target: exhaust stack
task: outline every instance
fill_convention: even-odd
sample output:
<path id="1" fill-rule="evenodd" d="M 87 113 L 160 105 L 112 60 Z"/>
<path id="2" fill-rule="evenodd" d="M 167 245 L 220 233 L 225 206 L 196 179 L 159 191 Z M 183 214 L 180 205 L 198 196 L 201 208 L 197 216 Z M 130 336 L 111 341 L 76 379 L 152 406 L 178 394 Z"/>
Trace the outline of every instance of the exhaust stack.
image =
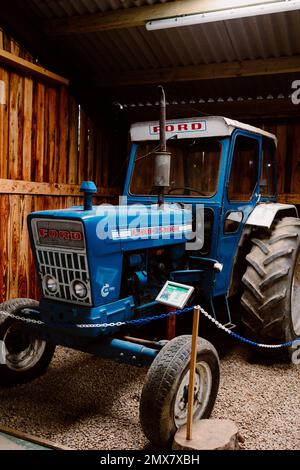
<path id="1" fill-rule="evenodd" d="M 162 205 L 164 201 L 164 188 L 170 186 L 170 177 L 171 157 L 171 153 L 167 152 L 166 137 L 166 102 L 164 88 L 161 86 L 158 87 L 161 89 L 160 104 L 160 123 L 159 127 L 160 131 L 160 151 L 155 153 L 155 165 L 154 182 L 154 186 L 158 188 L 158 206 Z"/>

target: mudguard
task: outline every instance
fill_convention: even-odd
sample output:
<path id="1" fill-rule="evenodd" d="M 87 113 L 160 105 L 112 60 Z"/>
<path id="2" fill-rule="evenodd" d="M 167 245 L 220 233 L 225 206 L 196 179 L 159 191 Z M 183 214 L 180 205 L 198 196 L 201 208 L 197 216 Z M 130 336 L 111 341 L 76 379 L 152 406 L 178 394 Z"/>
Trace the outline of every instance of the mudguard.
<path id="1" fill-rule="evenodd" d="M 298 212 L 296 206 L 288 204 L 274 203 L 261 203 L 256 206 L 248 218 L 246 222 L 246 226 L 256 226 L 261 227 L 270 228 L 276 216 L 280 212 L 284 213 L 282 214 L 293 216 L 298 218 Z"/>

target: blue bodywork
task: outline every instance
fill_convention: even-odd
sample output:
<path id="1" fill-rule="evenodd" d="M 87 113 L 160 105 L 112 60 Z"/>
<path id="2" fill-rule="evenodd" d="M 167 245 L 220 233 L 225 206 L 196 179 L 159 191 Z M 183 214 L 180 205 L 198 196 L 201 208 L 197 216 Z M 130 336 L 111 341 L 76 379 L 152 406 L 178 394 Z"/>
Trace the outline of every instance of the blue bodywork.
<path id="1" fill-rule="evenodd" d="M 122 297 L 121 293 L 122 279 L 124 272 L 124 257 L 128 255 L 131 269 L 137 277 L 139 285 L 147 285 L 147 275 L 139 269 L 141 262 L 141 252 L 158 249 L 162 247 L 169 249 L 169 256 L 174 259 L 184 256 L 186 237 L 191 231 L 191 213 L 171 206 L 162 209 L 155 206 L 146 208 L 138 207 L 134 211 L 132 207 L 103 205 L 86 211 L 79 207 L 63 210 L 38 212 L 30 214 L 28 218 L 29 232 L 37 269 L 39 272 L 39 261 L 37 255 L 38 245 L 34 236 L 33 225 L 35 221 L 52 221 L 56 223 L 60 221 L 80 222 L 83 226 L 85 242 L 85 250 L 88 262 L 89 280 L 91 291 L 92 305 L 78 305 L 74 303 L 65 302 L 43 296 L 39 306 L 41 320 L 54 329 L 60 330 L 70 335 L 94 337 L 101 335 L 116 332 L 118 328 L 103 328 L 81 329 L 76 326 L 80 324 L 98 324 L 125 321 L 131 318 L 135 315 L 136 302 L 132 295 Z M 187 228 L 181 232 L 162 232 L 171 227 L 177 227 L 183 224 Z M 148 231 L 151 227 L 151 239 Z M 139 316 L 143 313 L 140 307 Z M 130 235 L 127 231 L 130 226 Z M 102 235 L 107 231 L 107 236 Z"/>
<path id="2" fill-rule="evenodd" d="M 39 264 L 32 224 L 35 220 L 66 221 L 78 221 L 83 224 L 92 301 L 90 305 L 81 305 L 49 298 L 44 295 L 40 301 L 39 316 L 48 326 L 47 333 L 43 332 L 45 339 L 61 344 L 89 351 L 92 346 L 83 345 L 85 340 L 92 341 L 98 337 L 117 332 L 119 328 L 78 328 L 77 324 L 92 324 L 120 322 L 154 312 L 157 305 L 154 299 L 166 279 L 170 279 L 198 286 L 198 293 L 210 302 L 213 310 L 213 298 L 224 296 L 229 313 L 227 296 L 238 246 L 248 217 L 259 201 L 276 201 L 276 197 L 260 198 L 259 178 L 261 161 L 260 157 L 256 185 L 250 200 L 246 202 L 232 202 L 228 200 L 227 190 L 235 140 L 238 135 L 242 135 L 257 139 L 261 156 L 263 136 L 237 128 L 232 135 L 221 139 L 222 148 L 217 191 L 213 197 L 165 196 L 166 204 L 181 203 L 192 205 L 194 211 L 196 206 L 200 204 L 210 213 L 212 222 L 210 250 L 207 254 L 185 252 L 185 236 L 178 240 L 173 233 L 167 240 L 159 231 L 156 237 L 149 237 L 146 233 L 139 238 L 133 237 L 134 232 L 126 233 L 129 224 L 124 222 L 129 207 L 120 208 L 117 217 L 113 220 L 115 208 L 107 206 L 105 214 L 102 206 L 89 208 L 94 187 L 91 183 L 85 183 L 85 208 L 79 207 L 64 210 L 48 211 L 33 213 L 28 218 L 29 233 L 38 272 Z M 157 207 L 157 196 L 135 196 L 129 193 L 130 183 L 133 171 L 137 145 L 133 143 L 124 191 L 129 206 L 140 204 L 151 206 L 149 211 L 142 210 L 138 215 L 129 215 L 129 223 L 139 229 L 146 226 L 159 228 L 177 225 L 179 215 L 183 216 L 181 224 L 191 224 L 192 216 L 191 212 L 173 206 L 163 210 Z M 154 250 L 154 259 L 159 257 L 161 248 L 167 251 L 170 262 L 166 278 L 164 273 L 158 278 L 159 282 L 150 281 L 148 271 L 152 271 L 150 255 Z M 236 233 L 224 233 L 224 225 L 228 212 L 242 212 L 243 218 Z M 105 223 L 109 221 L 116 237 L 98 238 L 106 230 Z M 124 295 L 124 283 L 125 289 L 133 283 L 136 287 L 130 294 Z M 216 262 L 223 264 L 222 272 L 216 272 L 214 268 Z M 150 285 L 150 301 L 148 297 L 147 285 Z M 169 217 L 168 222 L 163 218 L 167 213 Z M 111 350 L 111 344 L 106 347 Z M 139 299 L 141 292 L 143 299 Z"/>

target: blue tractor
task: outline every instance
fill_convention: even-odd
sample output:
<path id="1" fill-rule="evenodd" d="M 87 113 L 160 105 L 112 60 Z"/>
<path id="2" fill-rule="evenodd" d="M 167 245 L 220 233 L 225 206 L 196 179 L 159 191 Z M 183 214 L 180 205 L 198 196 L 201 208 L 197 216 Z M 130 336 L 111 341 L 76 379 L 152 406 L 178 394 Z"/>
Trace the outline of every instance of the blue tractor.
<path id="1" fill-rule="evenodd" d="M 300 336 L 300 271 L 299 267 L 300 223 L 295 206 L 276 203 L 276 137 L 260 129 L 222 117 L 210 117 L 165 121 L 162 111 L 160 122 L 135 123 L 131 129 L 132 148 L 122 203 L 118 206 L 92 206 L 92 196 L 96 189 L 92 182 L 83 183 L 84 207 L 33 213 L 28 218 L 29 233 L 42 293 L 40 303 L 26 298 L 9 300 L 0 306 L 0 383 L 6 386 L 31 380 L 44 372 L 51 360 L 56 344 L 135 364 L 151 364 L 140 399 L 140 417 L 143 430 L 154 446 L 169 446 L 176 430 L 186 422 L 189 371 L 190 335 L 177 335 L 172 316 L 167 321 L 167 329 L 162 321 L 145 324 L 144 320 L 172 310 L 155 299 L 167 280 L 195 287 L 189 304 L 202 303 L 217 318 L 219 310 L 215 306 L 222 304 L 222 321 L 234 329 L 229 300 L 234 296 L 241 301 L 240 322 L 249 337 L 264 343 L 287 341 Z M 199 337 L 194 400 L 194 419 L 209 417 L 217 395 L 219 383 L 219 360 L 214 345 Z M 141 337 L 154 323 L 158 325 L 152 338 Z M 202 217 L 197 217 L 198 207 L 202 207 Z M 180 317 L 183 323 L 190 315 L 184 314 Z"/>

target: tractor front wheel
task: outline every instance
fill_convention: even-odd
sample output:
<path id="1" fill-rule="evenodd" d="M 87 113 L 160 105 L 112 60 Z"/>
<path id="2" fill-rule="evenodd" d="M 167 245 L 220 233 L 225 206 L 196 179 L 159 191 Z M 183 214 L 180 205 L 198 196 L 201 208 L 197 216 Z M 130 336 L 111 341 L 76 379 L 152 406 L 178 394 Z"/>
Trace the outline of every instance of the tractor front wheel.
<path id="1" fill-rule="evenodd" d="M 269 236 L 262 236 L 252 239 L 252 250 L 246 258 L 248 265 L 246 272 L 243 277 L 244 291 L 241 302 L 243 308 L 242 315 L 242 322 L 247 334 L 260 343 L 275 343 L 288 342 L 300 337 L 300 220 L 292 217 L 286 217 L 275 223 L 272 231 Z"/>
<path id="2" fill-rule="evenodd" d="M 30 299 L 12 299 L 0 305 L 0 386 L 13 386 L 17 384 L 29 382 L 42 374 L 48 366 L 53 356 L 56 347 L 36 337 L 33 332 L 25 322 L 1 314 L 1 310 L 16 316 L 26 317 L 26 309 L 32 308 L 33 309 L 38 307 L 38 302 Z"/>
<path id="3" fill-rule="evenodd" d="M 145 435 L 154 446 L 162 448 L 169 447 L 177 430 L 186 423 L 187 419 L 189 375 L 189 370 L 191 347 L 191 336 L 179 336 L 168 342 L 158 354 L 150 366 L 142 392 L 140 406 L 140 420 Z M 219 385 L 219 362 L 218 355 L 212 344 L 202 338 L 198 338 L 196 371 L 194 395 L 193 420 L 210 417 L 217 396 Z"/>

